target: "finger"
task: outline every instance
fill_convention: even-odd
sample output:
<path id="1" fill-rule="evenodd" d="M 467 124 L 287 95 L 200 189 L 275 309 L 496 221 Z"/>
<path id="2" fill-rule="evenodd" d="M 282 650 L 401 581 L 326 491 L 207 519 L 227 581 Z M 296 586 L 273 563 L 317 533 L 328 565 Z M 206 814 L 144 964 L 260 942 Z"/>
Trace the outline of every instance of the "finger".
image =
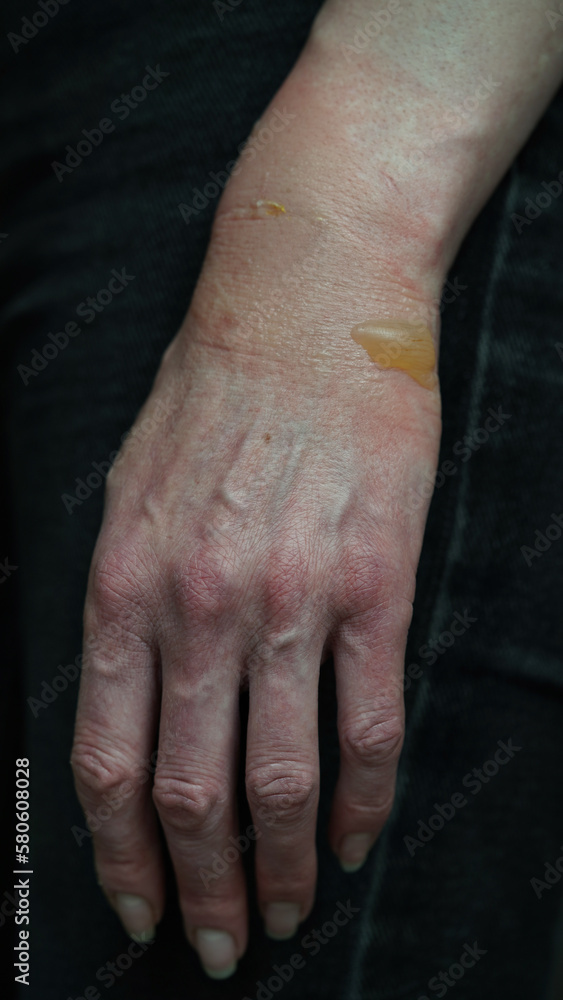
<path id="1" fill-rule="evenodd" d="M 390 813 L 394 795 L 397 767 L 402 745 L 404 728 L 403 676 L 406 635 L 412 612 L 410 602 L 399 602 L 392 612 L 375 612 L 367 618 L 343 623 L 336 634 L 333 646 L 338 707 L 338 727 L 341 759 L 339 776 L 333 802 L 329 832 L 330 842 L 346 871 L 355 871 L 363 864 L 369 850 L 379 835 Z"/>
<path id="2" fill-rule="evenodd" d="M 155 655 L 145 640 L 136 634 L 130 622 L 118 621 L 100 613 L 87 613 L 82 674 L 71 761 L 78 795 L 92 833 L 97 874 L 103 889 L 129 934 L 137 940 L 150 940 L 164 909 L 164 879 L 157 820 L 150 794 L 159 697 L 156 680 Z M 96 599 L 98 612 L 103 602 L 103 587 Z M 75 830 L 75 839 L 82 845 L 85 834 Z"/>
<path id="3" fill-rule="evenodd" d="M 238 704 L 240 671 L 233 661 L 232 644 L 223 647 L 216 634 L 197 645 L 188 643 L 163 649 L 163 692 L 161 710 L 159 753 L 153 795 L 165 834 L 176 874 L 180 903 L 188 939 L 198 951 L 206 972 L 215 978 L 225 978 L 233 973 L 247 943 L 247 910 L 245 884 L 240 856 L 245 847 L 238 835 L 235 796 L 239 732 Z"/>
<path id="4" fill-rule="evenodd" d="M 249 714 L 246 771 L 247 794 L 255 825 L 260 835 L 257 840 L 256 865 L 258 898 L 268 934 L 277 939 L 290 938 L 313 905 L 316 877 L 315 835 L 319 782 L 318 737 L 317 733 L 319 664 L 322 650 L 321 645 L 296 642 L 282 650 L 265 646 L 254 656 L 249 683 Z"/>

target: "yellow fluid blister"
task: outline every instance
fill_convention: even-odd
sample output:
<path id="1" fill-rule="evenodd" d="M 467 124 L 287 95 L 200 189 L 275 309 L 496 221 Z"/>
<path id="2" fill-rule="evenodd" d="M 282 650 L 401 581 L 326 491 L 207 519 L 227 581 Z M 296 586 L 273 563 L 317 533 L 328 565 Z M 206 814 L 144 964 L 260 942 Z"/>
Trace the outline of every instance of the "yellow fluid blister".
<path id="1" fill-rule="evenodd" d="M 369 320 L 354 327 L 351 332 L 352 339 L 364 348 L 375 363 L 384 368 L 394 368 L 404 371 L 423 387 L 431 390 L 437 388 L 438 380 L 435 370 L 436 364 L 436 356 L 431 331 L 423 325 L 389 320 Z"/>
<path id="2" fill-rule="evenodd" d="M 273 216 L 282 214 L 286 214 L 286 208 L 281 204 L 273 201 L 263 200 L 256 201 L 256 206 L 260 211 L 260 209 L 268 215 Z"/>
<path id="3" fill-rule="evenodd" d="M 266 200 L 259 200 L 248 205 L 232 209 L 229 214 L 234 218 L 249 219 L 263 219 L 268 217 L 284 215 L 287 214 L 285 206 L 277 202 Z"/>

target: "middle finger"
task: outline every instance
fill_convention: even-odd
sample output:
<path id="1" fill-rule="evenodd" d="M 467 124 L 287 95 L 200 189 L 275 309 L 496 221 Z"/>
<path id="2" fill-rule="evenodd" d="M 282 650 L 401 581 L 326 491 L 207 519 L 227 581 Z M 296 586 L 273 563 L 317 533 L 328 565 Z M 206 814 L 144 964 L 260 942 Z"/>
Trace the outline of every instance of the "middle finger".
<path id="1" fill-rule="evenodd" d="M 159 750 L 153 793 L 175 869 L 181 906 L 188 938 L 199 954 L 207 973 L 216 978 L 224 978 L 232 973 L 247 944 L 247 914 L 246 893 L 240 856 L 232 844 L 238 831 L 235 798 L 239 735 L 239 671 L 232 650 L 210 641 L 197 647 L 186 643 L 162 650 L 163 678 Z"/>
<path id="2" fill-rule="evenodd" d="M 278 939 L 291 937 L 313 906 L 316 877 L 315 833 L 319 786 L 318 723 L 318 683 L 323 641 L 292 640 L 264 647 L 253 658 L 253 665 L 249 675 L 249 711 L 246 774 L 247 795 L 257 831 L 256 866 L 258 899 L 269 935 Z"/>

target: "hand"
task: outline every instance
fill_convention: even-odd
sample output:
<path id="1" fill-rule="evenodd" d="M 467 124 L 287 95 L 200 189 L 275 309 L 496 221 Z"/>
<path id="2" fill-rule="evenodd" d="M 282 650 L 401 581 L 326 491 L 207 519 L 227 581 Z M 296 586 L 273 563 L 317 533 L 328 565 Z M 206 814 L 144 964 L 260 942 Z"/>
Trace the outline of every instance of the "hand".
<path id="1" fill-rule="evenodd" d="M 97 872 L 105 891 L 131 934 L 150 934 L 164 912 L 163 879 L 157 825 L 159 815 L 173 861 L 187 934 L 211 975 L 228 975 L 247 944 L 246 896 L 240 856 L 217 878 L 211 866 L 239 834 L 235 809 L 239 689 L 248 683 L 250 702 L 246 778 L 255 831 L 258 898 L 268 931 L 275 937 L 290 936 L 312 908 L 316 881 L 315 828 L 319 784 L 317 690 L 321 660 L 332 651 L 336 669 L 341 767 L 329 831 L 330 843 L 349 871 L 361 864 L 390 812 L 403 731 L 403 660 L 426 512 L 421 487 L 436 467 L 440 427 L 438 394 L 420 386 L 407 373 L 379 368 L 349 335 L 356 322 L 375 316 L 435 316 L 412 281 L 390 281 L 388 262 L 364 247 L 362 268 L 358 268 L 358 244 L 334 215 L 323 221 L 283 214 L 249 218 L 256 210 L 229 204 L 218 217 L 206 263 L 187 319 L 163 360 L 155 385 L 108 479 L 105 516 L 92 563 L 85 613 L 85 655 L 72 761 L 79 795 L 88 816 L 109 802 L 111 813 L 94 836 Z M 152 798 L 147 769 L 158 731 L 159 750 Z"/>
<path id="2" fill-rule="evenodd" d="M 202 877 L 236 834 L 235 793 L 239 687 L 249 684 L 247 791 L 255 823 L 258 896 L 269 933 L 290 936 L 312 906 L 315 878 L 314 832 L 318 790 L 316 711 L 319 664 L 330 650 L 336 665 L 341 771 L 330 820 L 329 840 L 346 867 L 359 865 L 389 813 L 403 726 L 402 687 L 403 656 L 426 513 L 425 483 L 435 475 L 440 425 L 438 395 L 396 369 L 382 369 L 349 334 L 354 325 L 373 319 L 422 320 L 438 336 L 436 306 L 442 281 L 465 232 L 542 111 L 562 77 L 558 35 L 527 1 L 515 6 L 508 43 L 500 5 L 483 0 L 467 19 L 467 4 L 428 0 L 395 4 L 382 32 L 368 1 L 326 0 L 301 58 L 276 97 L 290 126 L 261 152 L 249 145 L 222 198 L 208 256 L 186 321 L 164 358 L 153 390 L 109 478 L 104 521 L 93 559 L 85 612 L 85 655 L 73 755 L 78 792 L 87 813 L 105 808 L 95 836 L 96 864 L 105 892 L 132 935 L 150 935 L 164 907 L 157 812 L 173 859 L 187 934 L 211 975 L 228 976 L 246 945 L 246 903 L 240 858 L 217 879 Z M 493 73 L 490 99 L 476 100 L 475 79 Z M 157 730 L 159 751 L 152 798 L 148 778 Z"/>

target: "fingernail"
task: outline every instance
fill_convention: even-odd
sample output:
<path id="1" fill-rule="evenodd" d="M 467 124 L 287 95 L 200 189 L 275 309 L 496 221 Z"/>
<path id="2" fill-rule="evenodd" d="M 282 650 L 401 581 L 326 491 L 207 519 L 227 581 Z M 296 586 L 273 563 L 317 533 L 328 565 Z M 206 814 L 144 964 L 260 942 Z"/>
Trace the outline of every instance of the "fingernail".
<path id="1" fill-rule="evenodd" d="M 346 873 L 354 872 L 362 867 L 366 859 L 368 853 L 375 840 L 374 834 L 369 833 L 348 834 L 343 838 L 340 848 L 339 857 L 341 866 Z"/>
<path id="2" fill-rule="evenodd" d="M 152 941 L 155 935 L 155 924 L 153 912 L 149 903 L 142 897 L 126 893 L 116 893 L 113 898 L 116 911 L 130 937 L 136 942 L 145 943 Z"/>
<path id="3" fill-rule="evenodd" d="M 300 908 L 299 904 L 290 902 L 274 902 L 267 905 L 265 909 L 265 929 L 268 936 L 276 940 L 282 940 L 290 938 L 295 934 L 299 923 L 300 912 Z"/>
<path id="4" fill-rule="evenodd" d="M 196 946 L 204 969 L 208 976 L 214 979 L 223 979 L 232 975 L 237 967 L 236 949 L 234 939 L 229 933 L 218 930 L 198 928 L 195 933 Z"/>

